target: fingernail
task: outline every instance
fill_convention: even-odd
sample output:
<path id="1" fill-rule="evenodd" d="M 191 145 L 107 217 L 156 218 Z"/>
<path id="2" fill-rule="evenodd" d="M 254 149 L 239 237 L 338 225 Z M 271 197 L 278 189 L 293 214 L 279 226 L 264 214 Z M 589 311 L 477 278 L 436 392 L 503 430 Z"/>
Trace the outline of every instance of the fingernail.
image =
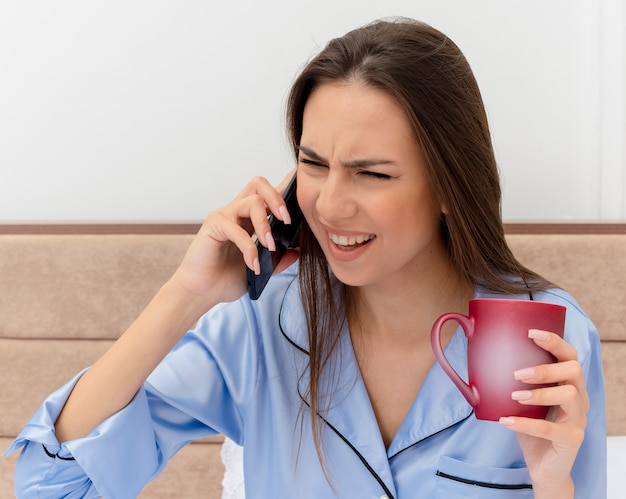
<path id="1" fill-rule="evenodd" d="M 287 224 L 291 224 L 291 219 L 287 209 L 284 205 L 279 208 L 279 212 L 281 216 L 283 223 Z"/>
<path id="2" fill-rule="evenodd" d="M 498 422 L 505 426 L 511 426 L 515 423 L 515 419 L 511 417 L 501 417 Z"/>
<path id="3" fill-rule="evenodd" d="M 253 269 L 256 275 L 260 275 L 261 274 L 260 263 L 258 258 L 255 258 L 253 262 Z"/>
<path id="4" fill-rule="evenodd" d="M 536 329 L 530 329 L 528 332 L 528 337 L 532 339 L 541 340 L 547 340 L 548 338 L 548 332 L 542 330 Z"/>
<path id="5" fill-rule="evenodd" d="M 518 370 L 514 372 L 514 378 L 517 380 L 525 380 L 532 379 L 534 376 L 534 368 L 530 367 L 532 368 L 526 368 Z"/>
<path id="6" fill-rule="evenodd" d="M 267 232 L 265 236 L 265 240 L 267 248 L 271 251 L 276 251 L 276 246 L 271 232 Z"/>
<path id="7" fill-rule="evenodd" d="M 532 392 L 528 390 L 521 390 L 517 391 L 513 391 L 511 395 L 512 399 L 515 400 L 520 401 L 529 400 L 532 396 Z"/>

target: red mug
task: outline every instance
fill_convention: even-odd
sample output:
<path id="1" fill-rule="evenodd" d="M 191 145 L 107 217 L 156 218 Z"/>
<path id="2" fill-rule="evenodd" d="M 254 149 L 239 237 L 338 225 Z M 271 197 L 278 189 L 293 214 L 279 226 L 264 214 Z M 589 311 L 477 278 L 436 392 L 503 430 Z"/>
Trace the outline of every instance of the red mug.
<path id="1" fill-rule="evenodd" d="M 538 329 L 553 332 L 563 337 L 566 308 L 562 306 L 538 301 L 507 299 L 484 298 L 470 300 L 468 316 L 458 313 L 445 313 L 436 320 L 431 330 L 431 343 L 437 361 L 474 410 L 477 419 L 497 421 L 502 416 L 519 416 L 543 419 L 547 416 L 548 407 L 522 404 L 511 398 L 512 391 L 533 389 L 548 385 L 532 385 L 514 379 L 515 370 L 556 362 L 554 356 L 534 343 L 528 336 L 529 329 Z M 468 384 L 463 380 L 446 359 L 441 343 L 440 335 L 443 323 L 453 320 L 460 324 L 468 340 Z"/>

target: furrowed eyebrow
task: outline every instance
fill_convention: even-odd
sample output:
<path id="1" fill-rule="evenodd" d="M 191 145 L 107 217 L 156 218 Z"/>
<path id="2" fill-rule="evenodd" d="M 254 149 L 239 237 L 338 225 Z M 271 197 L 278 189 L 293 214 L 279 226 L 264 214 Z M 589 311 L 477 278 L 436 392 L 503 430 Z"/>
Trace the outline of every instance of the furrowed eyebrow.
<path id="1" fill-rule="evenodd" d="M 390 160 L 376 159 L 364 159 L 362 160 L 356 160 L 343 163 L 343 166 L 349 168 L 366 168 L 375 166 L 388 165 L 392 165 L 396 163 Z"/>
<path id="2" fill-rule="evenodd" d="M 298 150 L 306 155 L 313 160 L 321 163 L 326 164 L 326 160 L 319 155 L 314 151 L 311 149 L 302 146 L 298 146 Z"/>
<path id="3" fill-rule="evenodd" d="M 396 163 L 392 160 L 378 159 L 373 158 L 371 159 L 359 159 L 346 162 L 341 164 L 347 168 L 365 168 L 383 165 L 392 165 Z M 327 160 L 323 158 L 313 150 L 303 146 L 298 146 L 298 150 L 300 151 L 309 157 L 314 161 L 324 164 L 328 164 Z"/>

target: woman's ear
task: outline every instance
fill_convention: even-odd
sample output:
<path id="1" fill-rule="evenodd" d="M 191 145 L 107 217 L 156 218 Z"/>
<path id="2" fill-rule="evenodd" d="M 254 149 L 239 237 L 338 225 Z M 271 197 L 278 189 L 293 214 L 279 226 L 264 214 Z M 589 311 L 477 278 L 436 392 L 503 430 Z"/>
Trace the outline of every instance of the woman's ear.
<path id="1" fill-rule="evenodd" d="M 434 202 L 438 204 L 439 204 L 439 206 L 442 217 L 448 215 L 449 215 L 449 211 L 443 195 L 439 192 L 435 197 Z"/>

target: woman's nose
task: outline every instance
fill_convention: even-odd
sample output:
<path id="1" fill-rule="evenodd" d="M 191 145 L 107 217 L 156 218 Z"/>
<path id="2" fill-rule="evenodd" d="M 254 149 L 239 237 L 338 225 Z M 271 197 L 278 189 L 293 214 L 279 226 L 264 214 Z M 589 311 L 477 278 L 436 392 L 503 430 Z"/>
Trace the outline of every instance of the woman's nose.
<path id="1" fill-rule="evenodd" d="M 353 188 L 348 176 L 344 174 L 335 174 L 331 173 L 325 179 L 320 189 L 316 205 L 318 213 L 322 219 L 330 222 L 349 218 L 355 214 L 357 205 L 354 198 Z"/>

